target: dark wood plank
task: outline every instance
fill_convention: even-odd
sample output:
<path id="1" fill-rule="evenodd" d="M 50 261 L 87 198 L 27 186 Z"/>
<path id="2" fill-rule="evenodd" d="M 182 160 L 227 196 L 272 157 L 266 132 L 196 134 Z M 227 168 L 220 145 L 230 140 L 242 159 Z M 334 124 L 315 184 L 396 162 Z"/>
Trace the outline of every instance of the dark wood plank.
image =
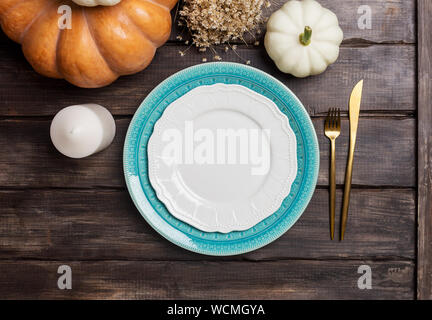
<path id="1" fill-rule="evenodd" d="M 379 43 L 412 43 L 416 42 L 415 31 L 415 0 L 394 0 L 390 1 L 376 0 L 365 0 L 360 2 L 357 0 L 344 0 L 343 4 L 330 0 L 320 0 L 319 2 L 325 7 L 333 11 L 338 17 L 340 25 L 344 32 L 344 41 L 349 44 L 356 43 L 370 42 Z M 360 16 L 358 9 L 361 5 L 366 5 L 370 7 L 372 11 L 372 29 L 360 29 L 357 22 Z M 287 0 L 270 0 L 272 5 L 268 8 L 264 9 L 264 16 L 268 17 L 273 12 L 280 8 Z M 176 26 L 173 31 L 170 39 L 174 42 L 179 34 L 184 38 L 188 38 L 188 29 Z M 265 25 L 261 27 L 262 33 L 258 36 L 254 31 L 254 38 L 245 33 L 245 40 L 251 44 L 257 39 L 261 42 L 265 31 Z"/>
<path id="2" fill-rule="evenodd" d="M 431 59 L 432 51 L 432 38 L 431 40 L 432 24 L 430 17 L 432 14 L 432 3 L 427 0 L 418 0 L 418 27 L 419 31 L 418 68 L 418 170 L 418 263 L 417 274 L 418 272 L 417 293 L 419 299 L 432 299 L 432 127 L 431 129 L 432 117 L 431 103 L 432 95 L 432 63 Z"/>
<path id="3" fill-rule="evenodd" d="M 339 107 L 346 110 L 351 88 L 361 79 L 365 79 L 365 86 L 362 107 L 363 112 L 412 112 L 416 109 L 415 66 L 415 47 L 410 45 L 394 46 L 383 45 L 360 48 L 342 48 L 339 60 L 324 73 L 318 76 L 300 79 L 281 73 L 267 55 L 263 47 L 239 47 L 236 52 L 245 61 L 250 59 L 251 65 L 273 75 L 289 87 L 301 100 L 311 115 L 325 114 L 330 107 Z M 187 67 L 201 63 L 203 57 L 213 60 L 210 54 L 201 54 L 191 49 L 181 58 L 177 51 L 185 48 L 177 45 L 165 45 L 159 52 L 149 68 L 138 74 L 121 78 L 109 87 L 98 89 L 82 89 L 76 88 L 62 80 L 47 79 L 35 73 L 24 59 L 17 44 L 9 46 L 0 46 L 0 116 L 30 116 L 53 115 L 62 108 L 72 104 L 93 102 L 101 104 L 109 108 L 111 112 L 117 115 L 132 115 L 147 94 L 159 83 L 174 73 Z M 243 62 L 232 50 L 226 53 L 220 53 L 224 61 Z"/>
<path id="4" fill-rule="evenodd" d="M 63 262 L 25 261 L 14 262 L 0 261 L 0 299 L 6 299 L 217 299 L 366 299 L 414 299 L 414 266 L 412 262 L 390 261 L 386 262 L 368 261 L 298 261 L 262 262 L 258 263 L 250 262 L 143 262 L 135 261 Z M 58 276 L 57 269 L 62 264 L 68 264 L 72 270 L 72 290 L 58 290 L 57 285 Z M 361 290 L 356 286 L 360 275 L 356 271 L 361 264 L 369 264 L 372 269 L 372 290 Z"/>
<path id="5" fill-rule="evenodd" d="M 354 0 L 346 0 L 342 3 L 331 0 L 320 0 L 319 2 L 325 7 L 335 12 L 338 17 L 341 26 L 344 32 L 344 40 L 353 40 L 362 39 L 369 41 L 380 43 L 385 42 L 398 42 L 412 43 L 416 42 L 415 28 L 415 0 L 394 0 L 390 1 L 380 0 L 366 0 L 362 1 Z M 372 29 L 368 30 L 359 29 L 357 21 L 360 16 L 357 9 L 363 5 L 371 6 L 372 11 Z M 278 7 L 287 1 L 284 0 L 272 0 L 272 2 L 276 2 Z"/>
<path id="6" fill-rule="evenodd" d="M 189 252 L 174 245 L 164 239 L 147 224 L 134 206 L 126 191 L 117 191 L 32 190 L 28 191 L 0 191 L 0 240 L 1 246 L 0 259 L 54 259 L 93 260 L 101 259 L 156 260 L 191 260 L 214 259 Z M 353 190 L 346 240 L 342 242 L 329 240 L 328 190 L 318 189 L 306 211 L 294 227 L 279 239 L 262 249 L 238 257 L 228 257 L 227 260 L 247 259 L 252 260 L 268 260 L 296 258 L 319 259 L 329 258 L 334 259 L 372 258 L 415 259 L 415 192 L 411 190 Z M 338 191 L 336 203 L 341 204 L 342 192 Z"/>
<path id="7" fill-rule="evenodd" d="M 356 0 L 344 0 L 343 5 L 331 0 L 320 0 L 320 3 L 325 7 L 330 9 L 337 14 L 341 27 L 344 32 L 344 37 L 347 42 L 362 42 L 366 41 L 380 43 L 384 42 L 397 43 L 413 43 L 416 41 L 415 32 L 415 0 L 394 0 L 390 1 L 376 0 L 365 0 L 360 3 Z M 372 10 L 372 29 L 368 30 L 362 30 L 358 28 L 357 21 L 360 16 L 357 11 L 361 5 L 368 5 Z M 264 16 L 268 16 L 284 4 L 287 0 L 271 0 L 272 5 L 268 8 L 264 9 Z M 171 35 L 171 41 L 176 41 L 176 36 L 181 35 L 186 38 L 188 30 L 182 27 L 175 26 Z M 0 32 L 0 43 L 5 43 L 8 41 L 3 33 Z M 172 16 L 174 17 L 177 8 L 172 9 Z M 256 34 L 256 38 L 260 40 L 264 32 L 260 36 Z M 265 25 L 261 29 L 265 31 Z M 246 39 L 249 40 L 246 33 Z"/>
<path id="8" fill-rule="evenodd" d="M 103 152 L 88 158 L 76 160 L 64 157 L 56 151 L 50 140 L 49 133 L 50 121 L 44 119 L 40 120 L 20 119 L 5 119 L 0 121 L 0 146 L 2 150 L 2 156 L 0 160 L 0 186 L 7 187 L 30 187 L 34 188 L 49 187 L 73 188 L 106 187 L 124 187 L 124 181 L 122 167 L 122 155 L 124 139 L 130 119 L 121 119 L 117 121 L 117 134 L 113 144 Z M 410 118 L 381 119 L 361 118 L 359 126 L 359 131 L 356 148 L 353 181 L 354 185 L 411 187 L 415 186 L 415 120 Z M 327 185 L 328 177 L 328 140 L 323 133 L 323 119 L 318 118 L 313 120 L 319 140 L 321 155 L 321 164 L 318 185 Z M 348 147 L 348 120 L 343 120 L 342 125 L 342 134 L 337 143 L 337 165 L 340 170 L 337 171 L 337 183 L 342 184 L 344 180 L 344 171 Z"/>

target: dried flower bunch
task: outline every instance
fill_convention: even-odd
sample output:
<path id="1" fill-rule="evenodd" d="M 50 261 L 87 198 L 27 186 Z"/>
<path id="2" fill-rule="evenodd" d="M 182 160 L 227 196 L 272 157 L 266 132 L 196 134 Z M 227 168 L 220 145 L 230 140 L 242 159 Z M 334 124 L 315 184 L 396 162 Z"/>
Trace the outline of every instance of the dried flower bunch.
<path id="1" fill-rule="evenodd" d="M 183 8 L 180 11 L 180 23 L 184 22 L 192 34 L 192 41 L 197 47 L 204 48 L 229 42 L 233 40 L 243 40 L 243 35 L 247 32 L 251 33 L 255 29 L 263 22 L 262 9 L 267 0 L 185 0 Z"/>

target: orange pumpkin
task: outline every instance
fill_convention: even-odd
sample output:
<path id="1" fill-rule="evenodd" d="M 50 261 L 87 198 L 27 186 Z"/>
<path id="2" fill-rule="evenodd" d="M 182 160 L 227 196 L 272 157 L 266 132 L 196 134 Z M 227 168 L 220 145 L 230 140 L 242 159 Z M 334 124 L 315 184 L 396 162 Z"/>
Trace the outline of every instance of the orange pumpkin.
<path id="1" fill-rule="evenodd" d="M 79 87 L 92 88 L 105 86 L 116 80 L 119 76 L 136 73 L 146 68 L 153 59 L 156 49 L 166 42 L 170 34 L 171 28 L 171 20 L 170 11 L 178 0 L 123 0 L 118 4 L 114 6 L 82 7 L 77 5 L 70 0 L 0 0 L 0 23 L 3 30 L 11 39 L 21 44 L 25 56 L 34 69 L 42 75 L 54 78 L 62 78 Z M 58 24 L 63 12 L 57 13 L 61 5 L 68 5 L 71 9 L 71 29 L 61 29 Z"/>

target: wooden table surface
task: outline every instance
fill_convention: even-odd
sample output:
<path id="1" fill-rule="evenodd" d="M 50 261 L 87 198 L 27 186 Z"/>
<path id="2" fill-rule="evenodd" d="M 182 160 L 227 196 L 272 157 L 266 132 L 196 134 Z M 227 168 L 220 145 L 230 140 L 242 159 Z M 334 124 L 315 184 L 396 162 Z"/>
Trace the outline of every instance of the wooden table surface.
<path id="1" fill-rule="evenodd" d="M 0 34 L 0 298 L 78 299 L 196 298 L 305 299 L 402 299 L 431 298 L 431 188 L 431 128 L 430 91 L 431 52 L 430 19 L 432 6 L 429 0 L 338 0 L 319 1 L 338 15 L 344 36 L 339 59 L 324 74 L 304 79 L 297 79 L 279 72 L 267 55 L 261 41 L 259 46 L 238 44 L 237 54 L 243 59 L 280 79 L 301 99 L 313 120 L 320 144 L 321 164 L 317 189 L 309 206 L 298 222 L 282 237 L 264 248 L 239 256 L 221 258 L 198 255 L 179 248 L 162 238 L 141 217 L 126 191 L 122 168 L 122 147 L 129 122 L 138 105 L 156 85 L 175 72 L 201 62 L 203 56 L 212 61 L 211 53 L 201 54 L 191 47 L 182 58 L 177 52 L 188 47 L 175 39 L 182 30 L 175 28 L 169 42 L 159 50 L 152 64 L 142 73 L 121 78 L 109 87 L 89 90 L 76 88 L 61 80 L 48 79 L 36 74 L 25 60 L 19 46 Z M 328 222 L 328 170 L 329 144 L 323 133 L 324 118 L 329 107 L 343 108 L 342 136 L 338 139 L 337 165 L 338 201 L 340 205 L 348 144 L 347 102 L 351 89 L 360 78 L 365 81 L 356 153 L 350 211 L 346 241 L 329 241 Z M 49 137 L 49 126 L 54 114 L 67 105 L 90 102 L 104 105 L 115 115 L 118 131 L 113 145 L 99 154 L 80 160 L 68 159 L 54 150 Z M 64 264 L 71 266 L 73 274 L 73 290 L 59 290 L 57 268 Z M 369 265 L 372 270 L 372 290 L 360 290 L 357 285 L 359 265 Z M 357 23 L 360 4 L 372 7 L 372 29 L 360 30 Z M 225 53 L 219 49 L 223 61 L 242 62 L 232 50 Z M 278 0 L 267 11 L 267 15 L 284 3 Z"/>

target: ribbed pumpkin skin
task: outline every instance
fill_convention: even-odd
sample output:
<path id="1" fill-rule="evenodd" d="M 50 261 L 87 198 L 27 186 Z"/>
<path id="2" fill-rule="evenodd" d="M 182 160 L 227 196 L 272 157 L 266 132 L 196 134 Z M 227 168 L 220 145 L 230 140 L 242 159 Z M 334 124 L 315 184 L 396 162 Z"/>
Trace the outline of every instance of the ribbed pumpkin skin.
<path id="1" fill-rule="evenodd" d="M 42 75 L 54 78 L 62 78 L 79 87 L 90 88 L 102 87 L 110 84 L 120 76 L 136 73 L 146 68 L 153 59 L 156 49 L 167 41 L 171 30 L 171 20 L 170 11 L 178 0 L 123 0 L 118 4 L 114 6 L 82 7 L 69 0 L 0 0 L 0 23 L 3 30 L 11 39 L 21 44 L 25 56 L 34 69 Z M 58 7 L 67 4 L 72 8 L 72 29 L 59 29 L 58 22 L 62 14 L 58 14 Z"/>

